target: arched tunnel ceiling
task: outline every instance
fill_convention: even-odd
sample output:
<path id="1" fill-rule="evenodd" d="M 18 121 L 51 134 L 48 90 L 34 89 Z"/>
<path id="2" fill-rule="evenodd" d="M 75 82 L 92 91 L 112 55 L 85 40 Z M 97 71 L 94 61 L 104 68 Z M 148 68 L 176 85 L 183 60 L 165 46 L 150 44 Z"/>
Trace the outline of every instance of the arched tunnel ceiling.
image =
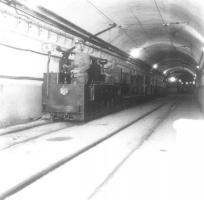
<path id="1" fill-rule="evenodd" d="M 202 52 L 202 48 L 204 41 L 203 30 L 204 32 L 204 1 L 200 0 L 116 0 L 54 0 L 50 1 L 42 0 L 36 1 L 32 1 L 36 3 L 39 2 L 39 5 L 43 6 L 64 18 L 70 21 L 93 34 L 95 34 L 111 26 L 111 24 L 116 23 L 116 27 L 98 36 L 99 37 L 124 51 L 130 53 L 131 49 L 136 48 L 141 52 L 138 58 L 146 61 L 151 65 L 158 63 L 159 65 L 159 69 L 162 71 L 170 67 L 181 65 L 190 68 L 193 72 L 199 63 Z M 31 2 L 31 0 L 23 0 L 26 2 Z"/>

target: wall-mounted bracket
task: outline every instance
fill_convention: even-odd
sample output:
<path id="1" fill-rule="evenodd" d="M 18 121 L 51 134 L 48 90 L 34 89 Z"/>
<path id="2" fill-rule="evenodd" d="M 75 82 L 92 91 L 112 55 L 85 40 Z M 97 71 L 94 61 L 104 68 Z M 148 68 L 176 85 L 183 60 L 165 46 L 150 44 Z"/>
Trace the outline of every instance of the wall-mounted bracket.
<path id="1" fill-rule="evenodd" d="M 108 31 L 116 27 L 118 25 L 115 23 L 111 24 L 110 23 L 109 27 L 93 35 L 93 36 L 97 36 L 102 34 L 103 33 Z M 90 40 L 92 37 L 91 35 Z"/>

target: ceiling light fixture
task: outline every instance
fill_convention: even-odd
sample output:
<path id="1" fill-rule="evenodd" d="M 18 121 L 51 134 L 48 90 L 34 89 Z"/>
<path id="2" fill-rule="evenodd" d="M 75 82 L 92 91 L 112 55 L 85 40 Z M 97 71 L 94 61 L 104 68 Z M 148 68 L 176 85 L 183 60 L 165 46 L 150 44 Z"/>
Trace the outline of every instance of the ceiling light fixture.
<path id="1" fill-rule="evenodd" d="M 130 51 L 130 55 L 135 58 L 137 58 L 141 56 L 141 53 L 142 49 L 140 48 L 135 48 Z"/>
<path id="2" fill-rule="evenodd" d="M 169 78 L 169 81 L 172 82 L 176 82 L 177 79 L 176 78 L 172 76 L 172 77 Z"/>
<path id="3" fill-rule="evenodd" d="M 157 69 L 158 68 L 158 64 L 154 64 L 153 67 L 153 69 Z"/>

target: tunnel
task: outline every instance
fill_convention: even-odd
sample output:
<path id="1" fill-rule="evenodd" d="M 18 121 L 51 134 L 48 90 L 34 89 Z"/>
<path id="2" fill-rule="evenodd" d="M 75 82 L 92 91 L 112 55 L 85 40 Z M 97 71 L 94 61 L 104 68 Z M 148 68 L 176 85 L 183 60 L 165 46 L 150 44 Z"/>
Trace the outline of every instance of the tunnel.
<path id="1" fill-rule="evenodd" d="M 202 188 L 204 178 L 202 157 L 204 149 L 203 145 L 204 115 L 204 2 L 199 0 L 52 0 L 0 0 L 0 129 L 0 199 L 18 200 L 31 199 L 116 200 L 141 200 L 204 199 Z"/>
<path id="2" fill-rule="evenodd" d="M 143 67 L 149 72 L 159 72 L 163 75 L 170 88 L 183 88 L 192 85 L 195 97 L 203 111 L 203 27 L 202 23 L 203 9 L 203 4 L 199 1 L 192 1 L 188 0 L 185 5 L 180 1 L 176 2 L 172 1 L 165 2 L 152 0 L 140 1 L 77 1 L 77 4 L 73 1 L 64 2 L 54 1 L 50 2 L 44 1 L 36 2 L 38 1 L 2 1 L 1 19 L 2 25 L 1 30 L 1 51 L 2 55 L 1 80 L 1 101 L 4 105 L 1 116 L 1 125 L 5 126 L 33 119 L 40 118 L 42 109 L 41 104 L 42 99 L 40 86 L 43 74 L 46 70 L 47 57 L 46 44 L 52 44 L 53 48 L 57 46 L 67 49 L 72 47 L 77 42 L 83 48 L 85 52 L 102 59 L 106 59 L 110 62 L 120 62 L 120 59 L 126 62 L 133 62 L 137 65 L 142 63 Z M 55 72 L 57 68 L 60 53 L 53 49 L 50 66 L 50 70 Z M 15 101 L 12 99 L 20 99 L 19 90 L 23 96 L 23 101 L 17 101 L 18 107 L 14 106 Z M 172 77 L 176 77 L 176 83 L 167 80 Z M 30 87 L 35 91 L 31 93 Z"/>

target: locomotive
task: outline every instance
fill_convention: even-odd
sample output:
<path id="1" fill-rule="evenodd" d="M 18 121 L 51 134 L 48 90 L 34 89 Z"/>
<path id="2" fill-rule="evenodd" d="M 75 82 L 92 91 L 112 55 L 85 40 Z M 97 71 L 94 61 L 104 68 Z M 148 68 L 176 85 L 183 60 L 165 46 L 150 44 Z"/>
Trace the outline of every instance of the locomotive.
<path id="1" fill-rule="evenodd" d="M 64 51 L 59 48 L 57 50 L 62 53 L 59 63 L 59 69 L 57 73 L 50 72 L 44 73 L 44 79 L 42 87 L 42 98 L 43 112 L 50 114 L 53 120 L 61 119 L 66 120 L 85 121 L 120 109 L 133 104 L 138 101 L 145 98 L 149 98 L 163 93 L 165 85 L 161 78 L 161 76 L 157 74 L 149 74 L 142 72 L 138 72 L 137 74 L 133 74 L 124 71 L 121 67 L 109 62 L 108 60 L 95 57 L 82 52 L 73 52 L 74 48 Z M 75 57 L 71 61 L 70 56 Z"/>

